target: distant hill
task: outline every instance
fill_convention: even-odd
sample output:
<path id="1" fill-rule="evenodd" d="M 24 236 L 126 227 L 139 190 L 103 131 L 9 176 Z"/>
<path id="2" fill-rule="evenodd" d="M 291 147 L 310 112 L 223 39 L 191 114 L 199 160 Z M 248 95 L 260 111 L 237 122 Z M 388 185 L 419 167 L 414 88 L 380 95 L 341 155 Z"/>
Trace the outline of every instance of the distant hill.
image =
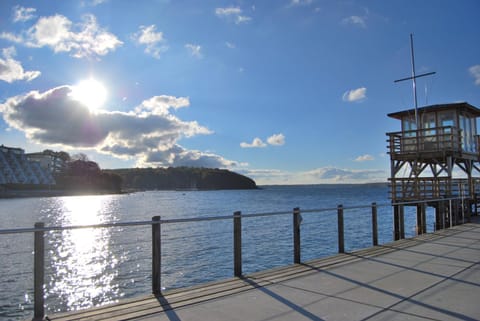
<path id="1" fill-rule="evenodd" d="M 168 168 L 137 168 L 115 169 L 103 170 L 103 172 L 119 175 L 122 179 L 122 190 L 182 190 L 208 190 L 231 189 L 257 189 L 256 182 L 245 176 L 227 170 L 206 168 L 184 167 L 170 167 Z"/>

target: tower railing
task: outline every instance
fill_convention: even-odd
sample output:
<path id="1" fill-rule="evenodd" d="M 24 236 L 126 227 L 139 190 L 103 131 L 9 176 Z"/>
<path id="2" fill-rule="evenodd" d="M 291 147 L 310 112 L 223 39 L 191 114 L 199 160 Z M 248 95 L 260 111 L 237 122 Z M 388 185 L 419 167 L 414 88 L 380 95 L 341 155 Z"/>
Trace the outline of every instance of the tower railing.
<path id="1" fill-rule="evenodd" d="M 480 178 L 473 178 L 471 182 L 473 187 L 472 189 L 473 193 L 472 196 L 469 187 L 469 182 L 467 178 L 432 177 L 417 177 L 413 179 L 407 177 L 405 178 L 398 178 L 390 179 L 390 198 L 394 201 L 432 200 L 444 197 L 458 197 L 475 198 L 480 192 Z"/>
<path id="2" fill-rule="evenodd" d="M 388 133 L 389 139 L 389 151 L 392 157 L 399 155 L 407 155 L 424 152 L 427 153 L 460 153 L 464 152 L 462 142 L 462 130 L 456 127 L 450 126 L 443 126 L 445 127 L 426 128 L 422 129 Z M 475 152 L 478 152 L 477 148 L 478 144 L 474 144 L 475 148 Z"/>

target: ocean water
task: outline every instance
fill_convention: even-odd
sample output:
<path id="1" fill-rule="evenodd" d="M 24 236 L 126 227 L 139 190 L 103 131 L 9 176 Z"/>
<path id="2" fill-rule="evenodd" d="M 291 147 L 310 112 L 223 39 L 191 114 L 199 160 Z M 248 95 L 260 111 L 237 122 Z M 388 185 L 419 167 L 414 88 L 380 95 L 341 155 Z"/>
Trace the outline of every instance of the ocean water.
<path id="1" fill-rule="evenodd" d="M 282 212 L 287 214 L 242 219 L 242 261 L 244 274 L 293 263 L 292 211 L 296 206 L 307 212 L 302 213 L 301 236 L 302 261 L 333 255 L 338 252 L 336 208 L 340 203 L 346 208 L 344 214 L 346 251 L 369 247 L 372 243 L 370 203 L 378 203 L 378 231 L 380 244 L 391 242 L 393 234 L 392 209 L 389 205 L 387 185 L 365 185 L 265 186 L 257 190 L 223 191 L 151 191 L 120 195 L 78 196 L 44 198 L 0 199 L 1 212 L 0 229 L 32 227 L 35 222 L 44 222 L 46 226 L 92 225 L 111 222 L 148 221 L 157 214 L 164 220 L 170 219 L 227 216 L 239 211 L 245 214 Z M 48 231 L 45 237 L 46 254 L 45 269 L 46 313 L 76 310 L 114 302 L 123 299 L 151 293 L 151 225 L 123 227 Z M 232 219 L 210 221 L 162 224 L 162 288 L 167 290 L 233 277 L 233 228 Z M 0 235 L 0 320 L 17 320 L 32 317 L 33 310 L 33 233 Z M 415 211 L 405 208 L 406 237 L 415 236 Z M 433 210 L 427 211 L 428 232 L 433 229 Z M 348 209 L 355 206 L 368 206 L 363 208 Z"/>

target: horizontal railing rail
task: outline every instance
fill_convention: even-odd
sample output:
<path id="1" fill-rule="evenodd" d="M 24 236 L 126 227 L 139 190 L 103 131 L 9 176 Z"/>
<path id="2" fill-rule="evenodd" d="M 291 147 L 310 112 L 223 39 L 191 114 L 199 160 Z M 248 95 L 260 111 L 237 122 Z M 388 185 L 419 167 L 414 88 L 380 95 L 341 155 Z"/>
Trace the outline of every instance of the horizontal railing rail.
<path id="1" fill-rule="evenodd" d="M 242 219 L 262 217 L 270 217 L 284 215 L 293 215 L 293 263 L 301 263 L 301 226 L 302 219 L 301 214 L 307 214 L 337 211 L 338 253 L 345 253 L 344 230 L 344 219 L 343 215 L 346 210 L 371 209 L 372 233 L 372 246 L 378 245 L 378 237 L 377 214 L 378 208 L 390 206 L 403 206 L 425 204 L 433 201 L 444 202 L 452 202 L 463 198 L 454 198 L 440 198 L 436 200 L 390 203 L 362 205 L 353 205 L 301 210 L 300 208 L 295 208 L 291 211 L 284 211 L 260 213 L 248 213 L 244 214 L 238 211 L 230 215 L 169 219 L 162 220 L 160 216 L 153 216 L 152 220 L 117 222 L 111 222 L 99 224 L 62 226 L 47 226 L 42 222 L 36 222 L 33 228 L 18 228 L 0 229 L 0 235 L 11 234 L 34 233 L 34 320 L 42 320 L 45 314 L 45 304 L 44 300 L 45 294 L 44 276 L 45 260 L 45 232 L 84 229 L 94 229 L 139 226 L 151 226 L 152 232 L 152 292 L 157 295 L 161 294 L 161 249 L 162 245 L 161 232 L 161 224 L 175 224 L 225 220 L 233 220 L 233 265 L 234 276 L 242 277 Z"/>

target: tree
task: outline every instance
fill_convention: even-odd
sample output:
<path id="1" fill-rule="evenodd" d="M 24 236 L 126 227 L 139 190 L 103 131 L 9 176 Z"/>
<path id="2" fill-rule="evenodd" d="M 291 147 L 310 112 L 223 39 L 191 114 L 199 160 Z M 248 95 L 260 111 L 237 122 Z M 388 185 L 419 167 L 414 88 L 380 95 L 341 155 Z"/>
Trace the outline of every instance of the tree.
<path id="1" fill-rule="evenodd" d="M 87 155 L 83 153 L 78 153 L 76 154 L 75 154 L 70 157 L 72 161 L 78 160 L 86 162 L 90 161 L 89 160 L 89 159 Z"/>

